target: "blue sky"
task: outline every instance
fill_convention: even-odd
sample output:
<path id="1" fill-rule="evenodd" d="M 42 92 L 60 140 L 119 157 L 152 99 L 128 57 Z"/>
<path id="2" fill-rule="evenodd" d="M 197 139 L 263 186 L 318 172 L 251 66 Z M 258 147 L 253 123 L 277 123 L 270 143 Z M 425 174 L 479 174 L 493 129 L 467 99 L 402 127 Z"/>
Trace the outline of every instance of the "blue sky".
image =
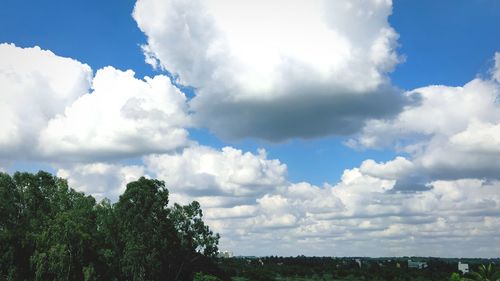
<path id="1" fill-rule="evenodd" d="M 383 38 L 391 41 L 394 45 L 383 46 L 399 56 L 398 62 L 391 62 L 389 56 L 383 59 L 393 67 L 393 71 L 379 70 L 385 67 L 383 63 L 366 66 L 362 63 L 359 71 L 353 70 L 354 75 L 365 75 L 365 70 L 373 66 L 381 76 L 391 79 L 386 81 L 372 80 L 381 88 L 388 86 L 399 90 L 387 90 L 394 94 L 386 94 L 391 97 L 386 100 L 377 96 L 378 90 L 365 90 L 368 96 L 375 92 L 373 100 L 369 100 L 370 108 L 378 108 L 382 102 L 388 104 L 378 111 L 369 113 L 356 113 L 344 115 L 329 115 L 324 119 L 315 115 L 304 114 L 299 120 L 311 119 L 303 122 L 310 122 L 312 127 L 321 127 L 323 123 L 329 120 L 346 118 L 353 122 L 339 125 L 332 125 L 331 129 L 319 130 L 312 133 L 301 131 L 286 132 L 284 136 L 267 135 L 251 124 L 269 124 L 270 128 L 283 127 L 282 115 L 278 116 L 276 121 L 260 117 L 250 109 L 252 105 L 243 102 L 226 105 L 218 105 L 210 101 L 220 99 L 219 92 L 210 92 L 212 84 L 208 85 L 201 77 L 207 73 L 193 73 L 187 65 L 181 65 L 176 59 L 177 54 L 181 59 L 182 55 L 175 52 L 179 49 L 168 49 L 182 40 L 175 37 L 166 38 L 170 33 L 163 34 L 164 38 L 160 37 L 162 31 L 153 30 L 158 26 L 149 24 L 146 9 L 138 11 L 133 18 L 132 13 L 136 2 L 128 0 L 99 1 L 95 0 L 59 1 L 52 0 L 46 1 L 4 0 L 0 12 L 0 43 L 13 43 L 18 48 L 29 48 L 37 45 L 42 49 L 52 51 L 56 56 L 67 57 L 90 66 L 95 76 L 98 69 L 108 66 L 124 71 L 131 68 L 135 73 L 135 77 L 139 80 L 146 76 L 167 75 L 171 77 L 170 73 L 177 73 L 182 81 L 178 81 L 177 85 L 184 83 L 188 87 L 190 82 L 199 86 L 200 92 L 183 88 L 187 96 L 188 102 L 196 97 L 196 101 L 190 104 L 190 110 L 199 116 L 198 126 L 190 126 L 183 122 L 168 126 L 189 131 L 189 140 L 218 151 L 227 145 L 244 152 L 250 152 L 253 157 L 257 157 L 259 148 L 264 148 L 267 152 L 263 162 L 279 170 L 279 167 L 266 162 L 276 159 L 287 166 L 286 172 L 275 172 L 284 177 L 287 184 L 277 193 L 257 192 L 245 201 L 260 202 L 258 207 L 248 204 L 249 208 L 265 208 L 263 198 L 278 198 L 273 196 L 285 196 L 279 192 L 292 195 L 294 186 L 300 182 L 305 182 L 325 190 L 332 186 L 348 185 L 342 175 L 346 175 L 346 170 L 363 169 L 375 169 L 366 174 L 377 179 L 393 180 L 402 186 L 408 182 L 416 186 L 424 181 L 435 182 L 441 180 L 486 180 L 495 182 L 496 178 L 490 175 L 490 170 L 495 171 L 497 162 L 493 158 L 493 165 L 486 168 L 469 169 L 465 167 L 448 167 L 446 163 L 435 162 L 426 154 L 431 152 L 448 153 L 445 148 L 441 151 L 434 150 L 441 139 L 450 138 L 459 135 L 458 139 L 466 138 L 470 130 L 476 128 L 468 122 L 462 129 L 453 131 L 451 135 L 440 135 L 439 130 L 444 131 L 441 127 L 434 129 L 419 131 L 418 126 L 413 127 L 397 116 L 403 116 L 407 110 L 405 106 L 418 109 L 420 105 L 401 98 L 405 92 L 422 87 L 427 88 L 423 92 L 423 104 L 420 109 L 424 112 L 431 109 L 424 108 L 426 99 L 430 100 L 441 90 L 429 89 L 429 85 L 443 85 L 450 87 L 463 86 L 478 76 L 491 85 L 469 90 L 480 92 L 489 87 L 493 87 L 493 91 L 499 86 L 494 77 L 495 67 L 495 52 L 500 51 L 500 39 L 498 27 L 500 23 L 500 5 L 499 1 L 489 0 L 467 1 L 463 0 L 455 1 L 411 1 L 407 0 L 395 1 L 387 7 L 393 11 L 388 18 L 388 22 L 378 21 L 372 24 L 379 24 L 381 29 L 390 27 L 400 36 L 396 39 L 389 36 Z M 14 155 L 1 154 L 0 158 L 5 163 L 0 167 L 12 172 L 16 170 L 25 170 L 34 171 L 40 169 L 47 169 L 69 177 L 73 177 L 73 183 L 80 186 L 80 190 L 94 194 L 91 189 L 80 182 L 86 179 L 83 174 L 78 174 L 76 167 L 80 164 L 71 157 L 77 157 L 75 152 L 65 159 L 50 156 L 46 153 L 42 156 L 36 151 L 31 153 Z M 110 165 L 135 166 L 134 175 L 144 173 L 155 176 L 172 175 L 167 172 L 162 172 L 150 167 L 164 167 L 158 162 L 160 158 L 152 160 L 145 160 L 150 153 L 180 153 L 187 145 L 181 145 L 176 148 L 172 145 L 175 149 L 171 151 L 163 151 L 156 146 L 132 149 L 139 152 L 130 152 L 117 156 L 110 151 L 110 158 L 89 156 L 106 150 L 100 148 L 93 152 L 80 157 L 91 160 L 80 161 L 84 165 L 100 162 Z M 397 180 L 386 175 L 382 176 L 374 172 L 379 166 L 383 170 L 391 170 L 397 156 L 401 156 L 408 160 L 408 165 L 417 167 L 403 175 L 396 175 Z M 223 222 L 217 221 L 214 214 L 213 222 L 215 229 L 219 228 L 223 234 L 227 233 L 228 240 L 223 242 L 227 248 L 231 248 L 245 239 L 236 236 L 237 231 L 233 229 L 226 229 Z M 411 254 L 415 253 L 444 255 L 444 252 L 416 252 L 415 248 L 404 249 L 398 252 L 400 245 L 393 245 L 388 242 L 393 248 L 388 252 L 379 248 L 370 249 L 369 254 Z M 484 130 L 488 126 L 493 126 L 490 131 L 495 132 L 496 117 L 477 116 L 472 113 L 468 116 L 468 111 L 464 111 L 465 120 L 477 120 L 485 126 L 479 128 Z M 145 57 L 141 46 L 149 46 L 154 54 L 155 58 L 164 68 L 153 69 L 149 64 L 145 63 Z M 103 186 L 97 194 L 115 196 L 116 193 L 106 193 L 106 188 L 119 188 L 107 185 L 111 183 L 118 186 L 122 183 L 120 176 L 113 175 L 110 179 L 103 180 Z M 239 119 L 231 115 L 217 114 L 218 111 L 231 113 L 234 108 L 247 112 L 249 119 Z M 266 241 L 258 249 L 242 249 L 241 253 L 266 254 Z M 350 86 L 341 82 L 319 82 L 333 88 L 337 87 L 351 91 Z M 352 47 L 359 43 L 359 49 L 368 50 L 368 44 L 353 35 Z M 285 211 L 281 211 L 269 217 L 269 222 L 278 215 L 284 224 L 291 222 L 285 219 L 289 214 Z M 197 199 L 196 192 L 180 192 L 179 199 Z M 434 120 L 422 115 L 422 123 L 446 123 L 448 119 Z M 474 252 L 475 255 L 498 255 L 500 249 L 497 248 L 491 252 L 484 250 Z M 296 254 L 291 248 L 283 247 L 275 250 L 281 253 L 288 254 Z M 309 254 L 324 253 L 313 242 Z M 453 106 L 453 101 L 441 105 L 444 113 L 450 110 L 449 106 Z M 278 106 L 262 103 L 267 109 L 280 111 Z M 387 12 L 381 7 L 374 7 L 374 12 L 383 15 Z M 363 251 L 351 252 L 339 246 L 339 251 L 346 254 L 355 254 Z M 303 238 L 299 235 L 291 237 L 291 241 L 308 241 Z M 384 224 L 385 230 L 392 231 L 396 224 Z M 359 104 L 346 102 L 348 112 L 350 106 L 355 109 Z M 292 109 L 294 101 L 283 98 L 285 108 L 288 101 Z M 481 186 L 481 188 L 498 190 L 498 186 Z M 90 180 L 100 184 L 99 177 L 94 175 Z M 235 119 L 234 123 L 229 122 L 221 128 L 221 123 L 231 119 Z M 300 81 L 290 86 L 299 88 L 303 85 Z M 224 84 L 224 76 L 221 80 L 215 80 L 216 85 Z M 255 181 L 254 185 L 260 188 L 266 184 Z M 350 141 L 356 141 L 359 145 L 345 145 Z M 259 216 L 255 215 L 254 221 L 259 221 L 265 214 Z M 353 127 L 347 134 L 341 128 Z M 363 142 L 363 140 L 376 140 L 376 144 Z M 439 221 L 440 215 L 435 213 L 434 222 Z M 343 102 L 342 100 L 332 100 L 332 105 Z M 365 125 L 371 120 L 380 120 L 370 125 Z M 250 124 L 240 130 L 239 124 Z M 159 11 L 172 6 L 166 6 L 158 7 Z M 150 18 L 155 19 L 158 13 L 152 13 Z M 297 222 L 299 228 L 308 224 Z M 318 104 L 324 103 L 318 94 Z M 193 151 L 184 153 L 199 153 L 196 147 Z M 498 239 L 498 235 L 492 235 L 489 239 Z M 194 61 L 193 66 L 205 63 Z M 171 162 L 180 161 L 187 161 L 171 158 Z M 279 180 L 275 185 L 283 185 L 283 181 Z M 211 28 L 202 26 L 202 32 Z M 119 171 L 114 168 L 110 168 L 105 171 Z M 421 229 L 417 227 L 413 231 L 420 233 Z M 359 226 L 365 222 L 354 221 Z M 451 255 L 461 255 L 460 250 Z M 493 108 L 490 116 L 496 116 Z M 197 51 L 189 49 L 192 45 L 186 46 L 186 50 Z M 215 174 L 216 185 L 220 183 Z M 295 222 L 299 217 L 289 218 Z M 404 217 L 403 212 L 395 216 Z M 174 140 L 186 143 L 186 139 L 180 140 Z M 393 199 L 402 202 L 407 199 Z M 143 0 L 144 5 L 148 4 L 148 0 Z M 254 229 L 247 233 L 259 232 Z M 482 242 L 478 240 L 470 245 L 477 242 L 478 246 Z M 195 23 L 190 27 L 195 31 Z M 64 111 L 54 111 L 61 115 Z M 213 6 L 214 11 L 221 8 Z M 168 55 L 175 56 L 172 61 Z M 301 95 L 307 95 L 306 89 Z M 248 239 L 257 239 L 250 235 Z M 297 112 L 302 112 L 300 105 Z M 247 205 L 230 205 L 234 207 Z M 186 1 L 192 4 L 197 1 Z M 224 94 L 225 88 L 219 91 Z M 102 92 L 96 90 L 95 95 Z M 380 166 L 389 162 L 388 166 Z M 418 239 L 426 239 L 425 235 Z M 368 9 L 361 6 L 360 10 Z M 243 138 L 236 137 L 239 133 Z M 165 4 L 172 1 L 165 0 Z M 363 32 L 347 30 L 349 32 Z M 419 146 L 421 150 L 414 150 Z M 370 165 L 373 161 L 377 165 Z M 123 175 L 125 171 L 117 174 Z M 179 180 L 179 185 L 184 184 Z M 162 132 L 167 129 L 161 128 Z M 256 10 L 263 7 L 258 6 Z M 214 191 L 212 195 L 218 193 Z"/>

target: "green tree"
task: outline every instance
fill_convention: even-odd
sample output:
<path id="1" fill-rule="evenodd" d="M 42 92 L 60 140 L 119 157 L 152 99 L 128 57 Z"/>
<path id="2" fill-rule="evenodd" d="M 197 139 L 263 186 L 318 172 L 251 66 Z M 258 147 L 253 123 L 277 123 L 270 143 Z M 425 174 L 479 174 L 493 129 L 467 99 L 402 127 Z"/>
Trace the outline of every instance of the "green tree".
<path id="1" fill-rule="evenodd" d="M 200 265 L 204 263 L 203 258 L 206 257 L 212 257 L 216 255 L 218 250 L 217 245 L 220 238 L 218 234 L 214 234 L 204 223 L 202 219 L 203 214 L 199 204 L 197 201 L 193 201 L 192 203 L 184 206 L 175 203 L 169 215 L 176 231 L 177 237 L 180 243 L 180 248 L 178 254 L 183 257 L 176 276 L 179 276 L 183 270 L 190 272 L 201 270 Z"/>
<path id="2" fill-rule="evenodd" d="M 466 278 L 459 275 L 461 274 L 454 272 L 451 276 L 449 280 L 452 281 L 471 281 L 471 279 Z"/>
<path id="3" fill-rule="evenodd" d="M 21 269 L 16 262 L 16 260 L 20 253 L 19 253 L 21 242 L 20 244 L 19 234 L 23 232 L 20 228 L 21 218 L 20 194 L 12 178 L 8 174 L 0 173 L 0 280 L 15 280 L 19 272 L 18 269 Z"/>
<path id="4" fill-rule="evenodd" d="M 200 253 L 206 256 L 215 256 L 217 253 L 217 245 L 220 237 L 218 234 L 214 234 L 204 223 L 202 219 L 203 215 L 200 205 L 197 201 L 193 201 L 190 205 L 182 206 L 175 203 L 170 214 L 170 215 L 183 249 L 193 252 Z"/>
<path id="5" fill-rule="evenodd" d="M 117 249 L 121 258 L 120 266 L 123 279 L 130 280 L 183 280 L 193 277 L 193 264 L 203 255 L 208 256 L 216 253 L 219 236 L 213 234 L 201 219 L 202 214 L 197 201 L 187 206 L 174 205 L 173 209 L 168 208 L 169 194 L 163 182 L 142 177 L 137 181 L 129 183 L 125 192 L 120 198 L 116 206 L 116 216 L 119 220 L 120 245 Z"/>
<path id="6" fill-rule="evenodd" d="M 173 275 L 172 265 L 174 261 L 174 254 L 179 246 L 173 225 L 168 216 L 170 212 L 168 205 L 168 191 L 161 181 L 147 179 L 143 177 L 137 181 L 129 183 L 125 192 L 120 198 L 115 210 L 119 225 L 119 239 L 120 243 L 117 253 L 120 258 L 121 276 L 126 280 L 159 280 L 163 277 Z"/>
<path id="7" fill-rule="evenodd" d="M 198 272 L 194 275 L 193 280 L 194 281 L 220 281 L 220 279 L 214 276 L 206 274 L 199 272 Z"/>
<path id="8" fill-rule="evenodd" d="M 175 205 L 170 209 L 168 198 L 169 194 L 163 182 L 144 178 L 128 184 L 125 192 L 115 205 L 108 200 L 104 200 L 97 204 L 94 198 L 75 191 L 68 187 L 67 181 L 45 172 L 32 173 L 15 173 L 12 177 L 5 173 L 0 173 L 0 280 L 66 280 L 84 281 L 99 280 L 192 280 L 196 272 L 206 272 L 213 275 L 215 266 L 208 257 L 215 255 L 219 236 L 211 231 L 202 221 L 202 212 L 198 203 L 194 202 L 186 206 Z"/>
<path id="9" fill-rule="evenodd" d="M 472 272 L 472 274 L 473 280 L 482 281 L 500 281 L 500 273 L 491 263 L 487 265 L 480 265 L 477 272 Z"/>
<path id="10" fill-rule="evenodd" d="M 94 267 L 101 280 L 116 280 L 119 275 L 120 261 L 118 258 L 119 242 L 119 225 L 114 206 L 108 199 L 104 199 L 95 206 L 96 218 L 96 240 L 95 245 L 97 253 L 97 259 L 94 263 Z"/>
<path id="11" fill-rule="evenodd" d="M 93 243 L 96 231 L 95 227 L 94 198 L 85 195 L 68 188 L 66 181 L 62 180 L 47 173 L 40 172 L 36 175 L 24 174 L 18 174 L 14 176 L 20 186 L 25 187 L 24 191 L 28 224 L 27 237 L 32 243 L 33 251 L 29 258 L 34 276 L 34 280 L 83 280 L 83 267 L 88 266 L 95 257 L 95 249 Z M 41 211 L 34 208 L 39 207 Z"/>

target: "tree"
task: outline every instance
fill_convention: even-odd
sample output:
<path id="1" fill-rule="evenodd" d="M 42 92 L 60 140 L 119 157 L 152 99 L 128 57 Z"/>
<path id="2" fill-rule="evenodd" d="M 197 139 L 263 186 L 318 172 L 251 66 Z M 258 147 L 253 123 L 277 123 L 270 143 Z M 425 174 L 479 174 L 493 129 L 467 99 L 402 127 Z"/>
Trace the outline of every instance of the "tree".
<path id="1" fill-rule="evenodd" d="M 161 181 L 147 179 L 143 177 L 137 181 L 129 183 L 125 192 L 120 198 L 116 206 L 116 217 L 118 220 L 119 247 L 116 252 L 120 258 L 120 262 L 121 274 L 124 280 L 158 280 L 163 276 L 171 276 L 171 263 L 173 263 L 173 250 L 178 248 L 178 243 L 174 228 L 168 217 L 170 211 L 168 207 L 168 191 Z"/>
<path id="2" fill-rule="evenodd" d="M 181 249 L 178 253 L 182 255 L 183 259 L 176 275 L 179 276 L 182 270 L 187 270 L 192 272 L 205 269 L 199 265 L 207 266 L 206 261 L 202 261 L 204 257 L 212 257 L 216 255 L 218 250 L 217 245 L 220 238 L 218 234 L 214 234 L 204 223 L 202 219 L 203 214 L 199 204 L 197 201 L 193 201 L 191 204 L 184 206 L 178 204 L 174 204 L 170 214 L 171 219 L 177 234 L 177 237 L 180 243 Z"/>
<path id="3" fill-rule="evenodd" d="M 19 273 L 19 268 L 15 258 L 20 254 L 20 246 L 21 244 L 18 235 L 21 232 L 20 227 L 21 221 L 20 194 L 12 178 L 8 174 L 0 173 L 0 280 L 15 280 Z"/>
<path id="4" fill-rule="evenodd" d="M 125 192 L 116 204 L 112 204 L 108 199 L 97 204 L 93 197 L 75 191 L 68 187 L 67 181 L 45 172 L 32 173 L 15 173 L 12 177 L 5 173 L 0 173 L 0 280 L 70 280 L 81 281 L 104 280 L 192 280 L 196 272 L 205 272 L 214 275 L 216 265 L 208 258 L 217 253 L 218 234 L 214 234 L 202 221 L 202 212 L 198 203 L 194 202 L 186 206 L 174 205 L 173 209 L 168 206 L 168 191 L 162 181 L 143 178 L 128 184 Z"/>
<path id="5" fill-rule="evenodd" d="M 220 279 L 214 276 L 206 274 L 199 272 L 198 272 L 194 275 L 193 280 L 194 281 L 220 281 Z"/>
<path id="6" fill-rule="evenodd" d="M 449 280 L 452 281 L 470 281 L 472 280 L 467 278 L 461 277 L 459 273 L 453 272 Z"/>
<path id="7" fill-rule="evenodd" d="M 217 253 L 217 245 L 220 237 L 218 234 L 214 234 L 204 223 L 202 219 L 203 215 L 200 205 L 197 201 L 193 201 L 191 204 L 184 206 L 178 204 L 174 204 L 170 216 L 176 230 L 182 246 L 192 252 L 200 253 L 206 256 L 215 256 Z"/>
<path id="8" fill-rule="evenodd" d="M 116 216 L 119 220 L 120 245 L 117 250 L 121 259 L 120 266 L 123 279 L 130 280 L 179 280 L 193 279 L 194 271 L 193 264 L 205 256 L 211 256 L 216 253 L 219 236 L 212 233 L 208 227 L 204 225 L 199 204 L 195 202 L 186 206 L 175 205 L 172 209 L 168 208 L 168 198 L 169 194 L 163 182 L 142 177 L 137 181 L 129 183 L 125 192 L 120 198 L 116 206 Z"/>
<path id="9" fill-rule="evenodd" d="M 49 220 L 47 227 L 40 232 L 36 237 L 36 249 L 31 259 L 35 270 L 35 280 L 80 280 L 84 279 L 84 269 L 88 272 L 93 271 L 93 263 L 96 259 L 96 250 L 94 246 L 96 230 L 95 223 L 95 215 L 94 208 L 95 202 L 94 198 L 85 196 L 82 194 L 71 192 L 67 194 L 69 198 L 66 202 L 72 206 L 67 209 L 63 209 L 55 214 L 53 218 Z"/>
<path id="10" fill-rule="evenodd" d="M 494 268 L 494 267 L 491 263 L 488 265 L 483 265 L 483 264 L 479 266 L 478 272 L 472 272 L 472 274 L 473 280 L 482 281 L 500 281 L 500 272 Z"/>

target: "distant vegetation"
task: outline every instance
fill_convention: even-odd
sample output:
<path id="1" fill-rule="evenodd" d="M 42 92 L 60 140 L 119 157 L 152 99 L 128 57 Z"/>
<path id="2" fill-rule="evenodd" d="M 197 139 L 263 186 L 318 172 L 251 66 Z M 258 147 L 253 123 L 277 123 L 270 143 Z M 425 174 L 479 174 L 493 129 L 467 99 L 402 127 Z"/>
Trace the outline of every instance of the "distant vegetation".
<path id="1" fill-rule="evenodd" d="M 232 276 L 234 281 L 269 281 L 273 280 L 282 281 L 373 281 L 465 281 L 473 280 L 488 281 L 499 281 L 500 273 L 490 262 L 499 262 L 499 260 L 467 259 L 461 261 L 469 264 L 474 272 L 463 275 L 457 271 L 458 259 L 426 258 L 417 258 L 417 260 L 426 262 L 428 267 L 423 269 L 409 268 L 407 267 L 409 257 L 401 258 L 359 258 L 357 263 L 355 258 L 309 257 L 299 256 L 297 257 L 270 257 L 260 258 L 254 257 L 225 259 L 220 261 L 219 265 L 227 275 Z M 481 265 L 485 263 L 490 264 L 487 266 Z"/>
<path id="2" fill-rule="evenodd" d="M 201 206 L 195 201 L 188 205 L 169 204 L 169 193 L 162 181 L 143 178 L 128 184 L 126 190 L 114 205 L 106 199 L 99 203 L 92 197 L 69 188 L 66 181 L 45 172 L 36 173 L 16 173 L 12 176 L 0 172 L 0 281 L 36 280 L 77 281 L 109 280 L 122 281 L 190 280 L 199 281 L 307 281 L 353 281 L 358 280 L 419 281 L 467 281 L 471 280 L 490 281 L 500 281 L 500 274 L 491 263 L 498 263 L 500 260 L 461 259 L 470 265 L 471 273 L 463 274 L 457 272 L 457 259 L 417 258 L 416 261 L 425 262 L 427 267 L 422 269 L 408 268 L 408 258 L 371 258 L 291 257 L 251 257 L 217 258 L 219 235 L 212 232 L 203 222 Z"/>

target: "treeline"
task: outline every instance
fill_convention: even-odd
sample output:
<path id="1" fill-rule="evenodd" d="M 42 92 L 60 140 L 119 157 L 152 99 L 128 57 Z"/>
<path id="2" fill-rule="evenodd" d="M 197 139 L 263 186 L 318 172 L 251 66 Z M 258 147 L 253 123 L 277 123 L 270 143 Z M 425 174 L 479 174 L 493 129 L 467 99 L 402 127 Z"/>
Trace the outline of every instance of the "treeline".
<path id="1" fill-rule="evenodd" d="M 202 221 L 202 211 L 197 201 L 185 206 L 176 204 L 169 206 L 169 193 L 162 181 L 143 178 L 129 184 L 117 203 L 113 204 L 107 200 L 97 203 L 93 197 L 78 192 L 68 187 L 67 181 L 45 172 L 35 173 L 16 173 L 12 176 L 0 172 L 0 280 L 72 280 L 76 281 L 109 280 L 192 280 L 206 275 L 199 272 L 216 275 L 220 275 L 211 258 L 216 255 L 219 235 L 212 232 Z"/>
<path id="2" fill-rule="evenodd" d="M 409 268 L 407 264 L 409 257 L 387 258 L 361 258 L 357 259 L 349 257 L 341 258 L 296 256 L 298 257 L 240 257 L 221 260 L 219 266 L 227 275 L 232 276 L 234 281 L 334 281 L 461 281 L 484 280 L 493 281 L 500 281 L 500 273 L 490 264 L 491 260 L 481 259 L 469 260 L 472 273 L 464 275 L 458 273 L 457 260 L 453 259 L 429 258 L 418 258 L 419 261 L 425 261 L 429 267 L 423 269 Z M 485 267 L 482 263 L 491 265 Z"/>

